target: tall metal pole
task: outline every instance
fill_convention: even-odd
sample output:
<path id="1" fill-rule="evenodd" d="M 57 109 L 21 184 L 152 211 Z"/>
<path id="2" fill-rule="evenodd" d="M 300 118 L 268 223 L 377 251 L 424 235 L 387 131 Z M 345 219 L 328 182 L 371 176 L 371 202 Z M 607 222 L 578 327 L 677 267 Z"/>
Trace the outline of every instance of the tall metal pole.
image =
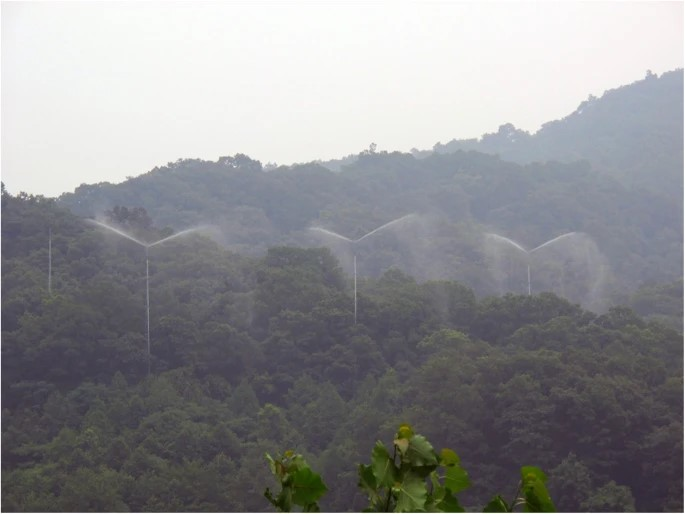
<path id="1" fill-rule="evenodd" d="M 531 278 L 530 269 L 530 265 L 529 263 L 527 268 L 528 278 L 528 295 L 531 296 Z"/>
<path id="2" fill-rule="evenodd" d="M 356 244 L 370 236 L 392 225 L 415 216 L 415 214 L 411 213 L 391 221 L 371 231 L 359 238 L 354 240 L 351 239 L 326 229 L 319 227 L 310 227 L 311 230 L 315 230 L 348 242 L 352 245 Z M 354 324 L 357 324 L 357 281 L 356 258 L 356 253 L 353 257 L 354 275 Z"/>
<path id="3" fill-rule="evenodd" d="M 51 251 L 51 228 L 49 228 L 49 248 L 48 277 L 48 291 L 50 296 L 51 294 L 51 281 L 52 265 L 51 260 L 52 262 Z"/>
<path id="4" fill-rule="evenodd" d="M 356 258 L 356 254 L 354 254 L 353 262 L 354 272 L 354 323 L 356 326 L 357 320 L 357 271 Z"/>
<path id="5" fill-rule="evenodd" d="M 150 361 L 151 357 L 150 338 L 150 313 L 149 290 L 149 267 L 148 248 L 146 245 L 145 249 L 146 255 L 146 313 L 147 321 L 146 325 L 147 331 L 147 352 L 148 376 L 150 373 L 150 367 L 151 369 Z"/>
<path id="6" fill-rule="evenodd" d="M 200 228 L 195 228 L 187 229 L 152 243 L 145 243 L 126 233 L 116 228 L 92 219 L 87 219 L 86 221 L 107 229 L 116 233 L 128 239 L 145 248 L 146 264 L 146 330 L 147 346 L 148 368 L 148 375 L 150 374 L 151 368 L 150 324 L 150 310 L 149 287 L 149 264 L 148 251 L 151 246 L 158 245 L 185 234 L 198 230 Z"/>

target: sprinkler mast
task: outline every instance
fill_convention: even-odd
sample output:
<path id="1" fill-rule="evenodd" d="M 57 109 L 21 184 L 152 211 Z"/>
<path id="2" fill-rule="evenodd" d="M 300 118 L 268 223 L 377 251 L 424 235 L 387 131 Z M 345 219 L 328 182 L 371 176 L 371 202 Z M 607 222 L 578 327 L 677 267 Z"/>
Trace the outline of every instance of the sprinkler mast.
<path id="1" fill-rule="evenodd" d="M 319 227 L 310 227 L 310 230 L 322 233 L 328 236 L 333 237 L 346 242 L 353 246 L 370 236 L 391 226 L 399 223 L 407 219 L 414 217 L 416 213 L 411 213 L 390 221 L 365 234 L 357 239 L 351 239 L 330 230 Z M 353 256 L 354 288 L 354 323 L 356 326 L 357 320 L 357 276 L 356 251 Z"/>
<path id="2" fill-rule="evenodd" d="M 506 237 L 493 233 L 485 233 L 486 236 L 509 245 L 522 252 L 526 255 L 527 265 L 528 295 L 532 295 L 531 281 L 530 260 L 533 253 L 557 242 L 560 240 L 567 238 L 576 234 L 576 232 L 569 232 L 549 240 L 546 242 L 530 250 L 527 250 L 518 243 Z"/>
<path id="3" fill-rule="evenodd" d="M 51 288 L 52 280 L 52 255 L 51 232 L 51 228 L 49 228 L 49 235 L 48 270 L 48 292 L 50 296 L 52 293 L 52 286 Z"/>
<path id="4" fill-rule="evenodd" d="M 92 219 L 87 219 L 86 221 L 107 229 L 119 235 L 128 239 L 141 246 L 145 249 L 146 277 L 146 331 L 147 353 L 147 358 L 148 376 L 151 371 L 151 353 L 150 330 L 150 306 L 149 283 L 149 248 L 166 242 L 177 237 L 199 230 L 199 228 L 195 228 L 187 229 L 172 235 L 151 243 L 145 243 L 126 233 L 116 228 Z"/>

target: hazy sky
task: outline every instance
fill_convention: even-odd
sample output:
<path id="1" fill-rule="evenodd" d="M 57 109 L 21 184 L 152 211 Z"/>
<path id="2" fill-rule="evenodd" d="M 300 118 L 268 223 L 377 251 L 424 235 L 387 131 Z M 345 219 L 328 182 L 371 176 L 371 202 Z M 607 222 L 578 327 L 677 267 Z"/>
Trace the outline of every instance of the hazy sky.
<path id="1" fill-rule="evenodd" d="M 400 2 L 386 3 L 254 2 L 1 2 L 2 179 L 10 191 L 56 196 L 83 183 L 118 182 L 180 158 L 215 159 L 242 152 L 265 163 L 289 164 L 359 153 L 375 141 L 379 150 L 427 149 L 455 138 L 477 137 L 508 122 L 532 132 L 548 121 L 568 115 L 587 97 L 643 78 L 648 68 L 657 74 L 683 67 L 683 2 Z"/>

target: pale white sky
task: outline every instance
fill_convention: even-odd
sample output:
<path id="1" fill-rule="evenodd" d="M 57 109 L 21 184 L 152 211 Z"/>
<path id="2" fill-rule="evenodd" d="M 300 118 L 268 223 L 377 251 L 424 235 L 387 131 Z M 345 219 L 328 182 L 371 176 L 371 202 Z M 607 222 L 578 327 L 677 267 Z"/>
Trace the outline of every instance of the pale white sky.
<path id="1" fill-rule="evenodd" d="M 284 164 L 334 158 L 362 151 L 375 141 L 379 150 L 427 149 L 455 138 L 477 137 L 508 122 L 532 132 L 548 121 L 568 115 L 587 97 L 643 78 L 648 68 L 657 74 L 683 67 L 683 2 L 395 2 L 391 3 L 251 2 L 2 2 L 1 13 L 1 126 L 2 178 L 9 191 L 57 196 L 83 183 L 118 182 L 180 158 L 212 159 L 241 152 L 261 161 Z"/>

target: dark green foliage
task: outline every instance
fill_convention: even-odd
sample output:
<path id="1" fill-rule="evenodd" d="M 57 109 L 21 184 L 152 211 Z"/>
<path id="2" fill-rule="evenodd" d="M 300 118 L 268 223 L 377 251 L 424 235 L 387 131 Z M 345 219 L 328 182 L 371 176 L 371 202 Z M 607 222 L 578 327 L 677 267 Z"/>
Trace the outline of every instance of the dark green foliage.
<path id="1" fill-rule="evenodd" d="M 433 484 L 432 505 L 445 511 L 487 505 L 491 512 L 510 508 L 511 481 L 521 463 L 532 463 L 550 473 L 546 485 L 560 510 L 683 511 L 682 195 L 643 190 L 636 174 L 632 187 L 612 178 L 595 163 L 541 163 L 522 166 L 472 151 L 417 157 L 383 152 L 365 154 L 337 174 L 313 164 L 263 171 L 259 163 L 239 154 L 214 163 L 184 159 L 123 184 L 86 186 L 58 201 L 2 191 L 2 509 L 9 511 L 93 510 L 112 511 L 255 511 L 265 508 L 261 487 L 270 478 L 262 457 L 281 448 L 299 448 L 332 489 L 316 500 L 324 511 L 360 511 L 368 505 L 356 485 L 359 479 L 374 488 L 395 478 L 387 457 L 415 467 L 393 500 L 408 509 L 431 499 L 417 487 L 435 465 L 420 438 L 402 455 L 378 449 L 368 462 L 370 440 L 391 440 L 399 422 L 417 425 L 436 447 L 454 447 L 473 480 L 468 489 L 463 471 L 448 465 L 438 487 L 459 491 L 459 504 Z M 607 259 L 594 273 L 553 256 L 532 263 L 533 294 L 529 297 L 519 261 L 510 257 L 501 282 L 491 271 L 482 232 L 499 232 L 529 248 L 571 230 L 589 233 Z M 85 216 L 111 210 L 111 220 L 151 240 L 198 223 L 219 220 L 218 236 L 233 252 L 197 233 L 149 249 L 151 374 L 147 374 L 145 299 L 145 251 L 137 244 L 93 227 L 60 207 L 60 203 Z M 316 224 L 354 239 L 410 211 L 422 214 L 346 248 L 315 238 L 308 227 Z M 664 140 L 663 158 L 639 164 L 656 179 L 679 158 Z M 352 254 L 358 255 L 358 320 L 354 325 Z M 48 292 L 48 236 L 52 234 L 52 282 Z M 596 313 L 585 309 L 593 294 L 605 303 Z M 586 285 L 603 276 L 603 293 Z M 358 463 L 370 462 L 357 476 Z"/>
<path id="2" fill-rule="evenodd" d="M 327 490 L 320 476 L 313 472 L 301 455 L 286 451 L 281 459 L 274 460 L 267 452 L 266 456 L 272 473 L 278 480 L 282 490 L 275 498 L 269 489 L 265 490 L 264 495 L 279 511 L 288 512 L 292 511 L 293 504 L 301 507 L 303 512 L 319 512 L 319 507 L 317 501 Z"/>
<path id="3" fill-rule="evenodd" d="M 471 485 L 467 472 L 461 467 L 459 458 L 455 452 L 445 448 L 438 455 L 425 437 L 414 433 L 410 425 L 402 424 L 395 436 L 392 456 L 380 441 L 376 442 L 371 455 L 371 465 L 358 465 L 358 486 L 368 498 L 369 504 L 363 512 L 465 512 L 455 495 Z M 267 487 L 264 495 L 280 512 L 290 512 L 294 503 L 301 506 L 303 511 L 319 511 L 317 501 L 327 490 L 319 475 L 313 472 L 301 455 L 287 451 L 281 460 L 274 460 L 268 453 L 266 456 L 273 474 L 279 479 L 281 490 L 276 499 Z M 484 512 L 512 512 L 521 505 L 525 512 L 554 512 L 555 508 L 544 485 L 548 478 L 538 467 L 525 466 L 521 468 L 521 479 L 517 496 L 508 506 L 499 494 L 485 506 Z"/>

